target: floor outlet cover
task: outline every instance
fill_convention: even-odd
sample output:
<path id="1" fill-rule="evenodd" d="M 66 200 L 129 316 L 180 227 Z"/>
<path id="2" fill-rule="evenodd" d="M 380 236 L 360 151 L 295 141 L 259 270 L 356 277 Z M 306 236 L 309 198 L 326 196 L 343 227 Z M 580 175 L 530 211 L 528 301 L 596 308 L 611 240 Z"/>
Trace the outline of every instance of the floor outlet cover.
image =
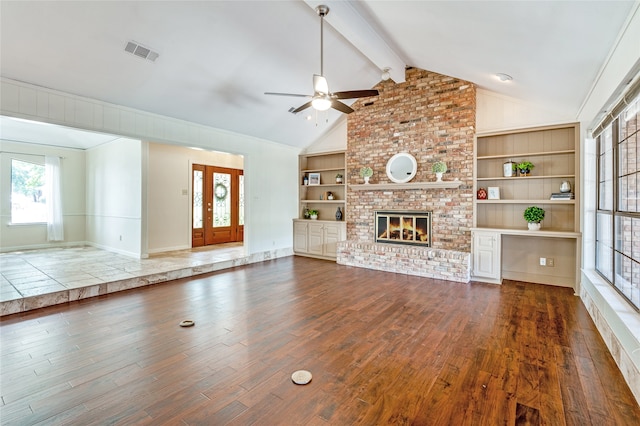
<path id="1" fill-rule="evenodd" d="M 309 371 L 303 370 L 298 370 L 293 373 L 291 377 L 292 381 L 297 384 L 304 385 L 309 383 L 312 379 L 312 375 Z"/>
<path id="2" fill-rule="evenodd" d="M 195 325 L 195 322 L 192 320 L 184 320 L 178 324 L 182 327 L 190 327 Z"/>

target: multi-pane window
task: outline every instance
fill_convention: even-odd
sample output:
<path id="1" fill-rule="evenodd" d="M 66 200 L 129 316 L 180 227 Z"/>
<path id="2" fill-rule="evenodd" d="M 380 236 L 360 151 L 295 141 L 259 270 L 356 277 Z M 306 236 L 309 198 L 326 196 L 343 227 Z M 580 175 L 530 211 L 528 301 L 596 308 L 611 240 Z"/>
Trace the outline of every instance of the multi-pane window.
<path id="1" fill-rule="evenodd" d="M 638 99 L 598 136 L 598 204 L 596 230 L 596 268 L 636 309 L 640 309 L 640 161 L 638 154 L 640 118 L 639 109 L 640 99 Z"/>
<path id="2" fill-rule="evenodd" d="M 47 222 L 47 216 L 46 197 L 44 196 L 45 178 L 45 166 L 42 164 L 12 159 L 11 164 L 11 222 L 15 224 L 34 223 Z"/>

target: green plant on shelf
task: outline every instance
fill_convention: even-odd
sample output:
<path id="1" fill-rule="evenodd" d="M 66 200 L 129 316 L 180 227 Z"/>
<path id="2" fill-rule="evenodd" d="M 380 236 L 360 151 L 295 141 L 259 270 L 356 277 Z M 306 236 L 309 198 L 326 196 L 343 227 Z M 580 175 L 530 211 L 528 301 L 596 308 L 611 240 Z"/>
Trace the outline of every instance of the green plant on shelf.
<path id="1" fill-rule="evenodd" d="M 525 219 L 528 223 L 540 223 L 544 219 L 545 215 L 545 210 L 539 207 L 535 206 L 530 206 L 525 209 L 523 215 Z"/>
<path id="2" fill-rule="evenodd" d="M 534 164 L 528 161 L 524 161 L 517 164 L 516 167 L 519 171 L 521 175 L 528 175 L 535 166 L 534 165 Z"/>
<path id="3" fill-rule="evenodd" d="M 373 171 L 371 167 L 362 167 L 359 172 L 361 177 L 370 177 L 373 175 Z"/>
<path id="4" fill-rule="evenodd" d="M 436 161 L 432 166 L 432 171 L 435 173 L 445 173 L 447 170 L 447 166 L 445 162 L 441 161 Z"/>

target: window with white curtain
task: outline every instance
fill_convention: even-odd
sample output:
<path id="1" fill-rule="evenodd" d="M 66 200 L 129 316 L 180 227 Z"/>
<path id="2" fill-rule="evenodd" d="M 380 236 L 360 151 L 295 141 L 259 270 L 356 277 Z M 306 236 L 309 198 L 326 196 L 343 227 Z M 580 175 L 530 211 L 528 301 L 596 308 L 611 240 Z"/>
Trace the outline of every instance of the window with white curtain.
<path id="1" fill-rule="evenodd" d="M 597 138 L 598 148 L 598 165 L 597 169 L 598 185 L 598 199 L 596 219 L 596 270 L 636 308 L 640 310 L 640 157 L 638 151 L 640 144 L 640 96 L 614 119 Z"/>
<path id="2" fill-rule="evenodd" d="M 11 164 L 11 222 L 15 224 L 36 223 L 47 223 L 47 202 L 44 189 L 46 183 L 44 162 L 38 164 L 37 160 L 33 161 L 25 161 L 16 159 L 12 159 Z"/>

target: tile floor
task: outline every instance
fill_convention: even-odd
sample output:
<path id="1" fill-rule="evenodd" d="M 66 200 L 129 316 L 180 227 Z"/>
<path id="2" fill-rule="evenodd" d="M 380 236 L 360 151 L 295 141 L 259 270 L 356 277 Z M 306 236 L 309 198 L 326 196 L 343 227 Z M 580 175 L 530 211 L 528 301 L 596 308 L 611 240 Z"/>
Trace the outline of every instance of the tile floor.
<path id="1" fill-rule="evenodd" d="M 0 316 L 26 311 L 65 302 L 190 276 L 262 260 L 271 256 L 270 254 L 261 256 L 246 256 L 243 243 L 231 243 L 214 246 L 169 252 L 153 255 L 146 259 L 138 259 L 88 246 L 47 249 L 0 253 Z"/>

